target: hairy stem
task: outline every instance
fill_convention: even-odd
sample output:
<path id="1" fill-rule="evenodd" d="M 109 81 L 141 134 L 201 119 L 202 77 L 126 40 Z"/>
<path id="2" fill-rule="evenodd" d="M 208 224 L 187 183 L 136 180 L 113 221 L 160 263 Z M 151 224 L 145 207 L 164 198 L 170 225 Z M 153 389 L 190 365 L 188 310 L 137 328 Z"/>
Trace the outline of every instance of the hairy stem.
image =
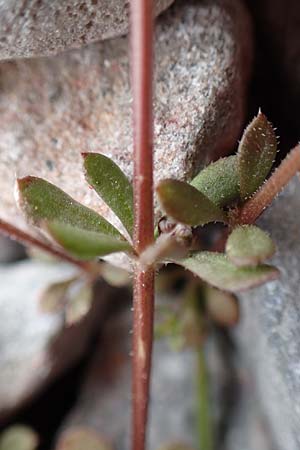
<path id="1" fill-rule="evenodd" d="M 205 359 L 205 353 L 203 348 L 198 349 L 198 360 L 197 383 L 198 420 L 199 450 L 213 450 L 214 447 L 213 442 L 213 436 L 211 422 L 210 411 L 209 402 L 210 404 L 209 395 L 209 385 L 207 373 L 207 369 Z"/>
<path id="2" fill-rule="evenodd" d="M 272 201 L 295 175 L 300 169 L 300 145 L 297 145 L 286 157 L 275 171 L 256 194 L 245 203 L 240 212 L 238 222 L 244 224 L 250 224 L 254 223 L 266 208 L 270 205 Z"/>
<path id="3" fill-rule="evenodd" d="M 54 256 L 70 263 L 74 264 L 82 270 L 90 272 L 91 263 L 77 260 L 68 255 L 63 252 L 40 240 L 32 236 L 10 224 L 1 219 L 0 220 L 0 233 L 5 235 L 27 246 L 33 246 Z"/>
<path id="4" fill-rule="evenodd" d="M 153 241 L 154 232 L 153 221 L 153 130 L 152 107 L 152 77 L 153 55 L 153 0 L 131 0 L 131 48 L 133 100 L 134 162 L 134 235 L 133 240 L 135 251 L 139 256 Z M 154 292 L 154 272 L 152 268 L 144 269 L 137 260 L 134 279 L 133 300 L 134 313 L 133 340 L 133 375 L 132 390 L 133 406 L 132 425 L 133 441 L 132 450 L 144 450 L 145 445 L 151 365 L 153 326 Z"/>

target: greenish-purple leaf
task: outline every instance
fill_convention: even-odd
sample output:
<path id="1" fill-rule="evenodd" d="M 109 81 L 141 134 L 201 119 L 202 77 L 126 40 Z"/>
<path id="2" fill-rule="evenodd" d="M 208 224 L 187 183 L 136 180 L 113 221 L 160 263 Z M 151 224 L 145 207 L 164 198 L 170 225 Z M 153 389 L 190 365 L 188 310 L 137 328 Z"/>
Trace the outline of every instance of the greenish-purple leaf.
<path id="1" fill-rule="evenodd" d="M 73 256 L 79 259 L 88 260 L 96 257 L 100 257 L 112 253 L 123 251 L 131 251 L 132 249 L 131 245 L 126 240 L 113 236 L 98 232 L 91 231 L 83 229 L 61 222 L 53 221 L 55 222 L 45 222 L 44 226 L 47 231 L 57 243 L 58 243 Z"/>
<path id="2" fill-rule="evenodd" d="M 226 245 L 226 252 L 230 260 L 237 266 L 244 266 L 257 265 L 269 258 L 275 253 L 275 246 L 271 238 L 265 231 L 254 225 L 242 225 L 244 226 L 239 226 L 234 229 L 228 238 Z"/>
<path id="3" fill-rule="evenodd" d="M 84 161 L 85 174 L 87 181 L 95 190 L 98 194 L 107 204 L 120 220 L 131 236 L 133 229 L 133 189 L 131 184 L 126 176 L 119 167 L 109 158 L 101 154 L 93 153 L 83 153 Z"/>
<path id="4" fill-rule="evenodd" d="M 117 229 L 96 212 L 80 204 L 59 188 L 41 178 L 29 176 L 18 180 L 19 196 L 19 204 L 29 221 L 40 227 L 45 221 L 50 222 L 55 221 L 70 225 L 85 230 L 90 231 L 124 239 Z"/>
<path id="5" fill-rule="evenodd" d="M 240 184 L 241 197 L 245 199 L 249 197 L 261 186 L 268 175 L 273 165 L 277 150 L 277 139 L 272 125 L 267 119 L 265 115 L 260 112 L 252 121 L 245 130 L 239 145 L 237 156 L 238 156 L 238 169 Z"/>
<path id="6" fill-rule="evenodd" d="M 197 176 L 189 183 L 202 193 L 215 204 L 220 207 L 229 205 L 240 197 L 239 179 L 237 167 L 237 156 L 233 155 L 225 158 L 222 158 L 215 162 L 208 165 L 205 169 L 201 170 Z"/>
<path id="7" fill-rule="evenodd" d="M 165 179 L 160 182 L 157 188 L 160 204 L 168 216 L 181 223 L 192 226 L 203 225 L 210 222 L 221 221 L 226 221 L 225 213 L 202 193 L 192 186 L 187 183 L 181 181 L 170 179 Z"/>
<path id="8" fill-rule="evenodd" d="M 225 254 L 213 252 L 199 252 L 185 259 L 172 261 L 182 266 L 190 271 L 200 278 L 213 286 L 226 291 L 234 292 L 243 291 L 262 284 L 268 281 L 278 278 L 280 272 L 275 267 L 267 265 L 261 265 L 254 267 L 238 267 L 231 262 Z"/>

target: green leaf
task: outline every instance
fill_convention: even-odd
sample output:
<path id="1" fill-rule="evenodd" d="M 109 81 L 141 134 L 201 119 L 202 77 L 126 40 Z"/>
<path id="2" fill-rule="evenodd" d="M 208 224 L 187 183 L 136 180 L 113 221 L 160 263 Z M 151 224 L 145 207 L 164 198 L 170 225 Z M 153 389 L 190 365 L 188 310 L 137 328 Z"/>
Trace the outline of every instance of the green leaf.
<path id="1" fill-rule="evenodd" d="M 42 312 L 47 313 L 56 313 L 61 311 L 64 309 L 67 299 L 67 293 L 70 286 L 76 279 L 74 276 L 73 278 L 66 280 L 53 283 L 47 286 L 43 292 L 41 293 L 40 298 L 39 305 Z"/>
<path id="2" fill-rule="evenodd" d="M 254 225 L 243 225 L 235 228 L 228 238 L 226 245 L 226 252 L 230 260 L 237 266 L 245 266 L 256 265 L 271 257 L 275 252 L 275 246 L 269 235 L 264 231 Z"/>
<path id="3" fill-rule="evenodd" d="M 39 226 L 46 221 L 48 222 L 53 221 L 65 223 L 81 229 L 100 233 L 124 239 L 116 228 L 114 227 L 102 217 L 94 211 L 80 204 L 60 189 L 52 184 L 40 178 L 29 176 L 18 180 L 19 194 L 19 202 L 21 207 L 28 219 L 36 225 Z"/>
<path id="4" fill-rule="evenodd" d="M 199 252 L 186 259 L 172 261 L 184 267 L 208 283 L 220 289 L 233 292 L 242 291 L 259 285 L 271 280 L 275 279 L 279 276 L 279 272 L 275 267 L 267 265 L 261 265 L 254 267 L 237 267 L 229 260 L 227 256 L 221 253 L 209 252 Z"/>
<path id="5" fill-rule="evenodd" d="M 100 436 L 95 432 L 87 428 L 81 428 L 77 427 L 64 432 L 60 438 L 55 449 L 56 450 L 112 450 L 111 446 Z"/>
<path id="6" fill-rule="evenodd" d="M 120 220 L 131 236 L 133 231 L 133 189 L 131 184 L 120 168 L 109 158 L 101 154 L 93 153 L 83 153 L 84 161 L 84 166 L 86 173 L 86 177 L 87 181 L 112 210 Z"/>
<path id="7" fill-rule="evenodd" d="M 234 294 L 217 289 L 206 284 L 205 289 L 205 302 L 207 311 L 212 320 L 222 326 L 231 326 L 235 325 L 238 321 L 240 317 L 238 300 Z"/>
<path id="8" fill-rule="evenodd" d="M 68 300 L 65 311 L 66 321 L 67 325 L 72 325 L 80 321 L 90 310 L 92 305 L 93 299 L 93 288 L 92 283 L 88 282 L 84 280 L 78 280 L 78 282 L 73 284 L 69 287 L 68 294 Z"/>
<path id="9" fill-rule="evenodd" d="M 263 183 L 270 171 L 274 162 L 277 150 L 277 139 L 271 123 L 267 119 L 265 115 L 260 112 L 252 121 L 245 130 L 238 149 L 238 170 L 239 174 L 241 195 L 243 199 L 245 199 L 252 195 Z"/>
<path id="10" fill-rule="evenodd" d="M 107 235 L 102 233 L 81 229 L 65 223 L 55 222 L 45 222 L 44 225 L 46 229 L 56 242 L 57 242 L 72 255 L 77 258 L 85 260 L 103 256 L 112 253 L 123 251 L 131 251 L 132 249 L 131 245 L 126 240 L 116 237 Z"/>
<path id="11" fill-rule="evenodd" d="M 39 442 L 37 434 L 30 428 L 26 426 L 20 425 L 15 425 L 10 427 L 1 433 L 0 440 L 0 450 L 36 450 L 38 446 Z"/>
<path id="12" fill-rule="evenodd" d="M 167 215 L 179 222 L 188 225 L 194 226 L 203 225 L 210 222 L 219 221 L 225 221 L 226 219 L 225 213 L 203 194 L 195 188 L 187 183 L 180 181 L 171 179 L 161 180 L 157 188 L 157 191 L 161 205 Z"/>
<path id="13" fill-rule="evenodd" d="M 239 198 L 240 194 L 239 179 L 237 167 L 237 156 L 236 155 L 222 158 L 206 167 L 189 183 L 202 193 L 215 204 L 220 207 L 229 205 L 234 201 Z"/>

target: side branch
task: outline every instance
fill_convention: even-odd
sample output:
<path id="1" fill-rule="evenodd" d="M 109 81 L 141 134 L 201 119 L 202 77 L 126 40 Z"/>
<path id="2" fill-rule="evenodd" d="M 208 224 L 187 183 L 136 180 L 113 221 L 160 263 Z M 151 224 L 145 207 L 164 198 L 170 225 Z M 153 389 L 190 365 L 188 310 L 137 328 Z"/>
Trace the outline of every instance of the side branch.
<path id="1" fill-rule="evenodd" d="M 56 257 L 77 266 L 82 270 L 90 272 L 90 263 L 82 261 L 77 260 L 73 258 L 65 253 L 38 239 L 21 230 L 1 219 L 0 220 L 0 233 L 5 235 L 21 243 L 26 246 L 32 246 L 51 254 Z"/>
<path id="2" fill-rule="evenodd" d="M 251 224 L 255 222 L 266 208 L 270 205 L 273 200 L 296 174 L 300 169 L 300 145 L 297 145 L 286 157 L 275 171 L 256 194 L 245 203 L 240 212 L 239 223 L 246 224 Z"/>

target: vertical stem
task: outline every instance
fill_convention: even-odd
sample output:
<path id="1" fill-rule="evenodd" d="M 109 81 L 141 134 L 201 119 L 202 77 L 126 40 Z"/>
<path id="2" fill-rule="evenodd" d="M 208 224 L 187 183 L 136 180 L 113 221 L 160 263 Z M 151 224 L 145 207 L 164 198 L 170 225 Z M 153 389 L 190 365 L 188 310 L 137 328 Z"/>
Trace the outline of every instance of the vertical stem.
<path id="1" fill-rule="evenodd" d="M 205 360 L 205 353 L 203 347 L 198 350 L 198 359 L 197 382 L 197 389 L 198 395 L 197 394 L 198 405 L 198 423 L 199 445 L 199 450 L 213 450 L 214 447 L 213 442 L 213 436 L 209 404 L 209 385 Z"/>
<path id="2" fill-rule="evenodd" d="M 154 235 L 153 216 L 153 129 L 152 106 L 152 77 L 153 55 L 153 0 L 131 0 L 131 48 L 133 99 L 134 157 L 134 246 L 139 256 L 152 241 Z M 133 406 L 132 425 L 133 441 L 132 450 L 144 450 L 145 445 L 150 378 L 153 328 L 154 290 L 154 272 L 152 268 L 145 270 L 137 263 L 134 279 L 133 302 L 134 311 L 133 342 L 133 373 L 132 392 Z"/>

